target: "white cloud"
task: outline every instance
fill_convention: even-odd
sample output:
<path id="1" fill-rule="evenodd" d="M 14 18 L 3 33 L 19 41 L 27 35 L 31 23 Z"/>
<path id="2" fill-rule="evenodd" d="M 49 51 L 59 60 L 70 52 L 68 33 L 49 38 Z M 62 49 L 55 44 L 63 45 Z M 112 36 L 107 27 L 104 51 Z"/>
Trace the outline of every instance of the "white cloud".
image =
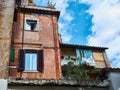
<path id="1" fill-rule="evenodd" d="M 61 31 L 59 31 L 61 35 L 62 39 L 62 42 L 67 43 L 69 43 L 72 37 L 71 33 L 70 35 L 68 31 L 69 29 L 68 25 L 69 27 L 68 23 L 59 23 L 59 30 Z M 66 28 L 65 29 L 65 27 L 66 27 Z"/>
<path id="2" fill-rule="evenodd" d="M 52 0 L 55 4 L 56 2 L 56 9 L 60 11 L 60 17 L 62 20 L 62 22 L 59 22 L 59 31 L 61 35 L 63 43 L 69 43 L 72 37 L 72 36 L 69 32 L 69 27 L 72 20 L 73 20 L 72 11 L 68 11 L 67 9 L 69 6 L 69 4 L 70 0 Z"/>
<path id="3" fill-rule="evenodd" d="M 120 1 L 118 0 L 80 0 L 80 2 L 85 3 L 91 5 L 88 11 L 87 12 L 91 14 L 92 16 L 93 14 L 93 18 L 92 20 L 93 24 L 92 29 L 92 34 L 88 36 L 87 41 L 88 39 L 88 45 L 89 45 L 106 46 L 110 48 L 108 49 L 107 53 L 110 60 L 111 61 L 112 61 L 115 67 L 119 67 L 120 69 Z"/>

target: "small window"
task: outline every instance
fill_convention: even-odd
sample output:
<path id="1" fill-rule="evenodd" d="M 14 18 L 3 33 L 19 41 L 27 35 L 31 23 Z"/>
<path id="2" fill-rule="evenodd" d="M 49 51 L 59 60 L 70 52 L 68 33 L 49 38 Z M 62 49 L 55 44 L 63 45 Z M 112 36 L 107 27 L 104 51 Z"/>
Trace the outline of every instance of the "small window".
<path id="1" fill-rule="evenodd" d="M 19 62 L 18 60 L 18 71 L 39 71 L 43 72 L 44 68 L 44 57 L 43 53 L 44 55 L 43 50 L 26 50 L 20 49 L 19 51 L 18 58 Z"/>
<path id="2" fill-rule="evenodd" d="M 26 20 L 25 26 L 25 30 L 37 31 L 38 30 L 37 25 L 38 27 L 37 22 L 37 20 Z"/>
<path id="3" fill-rule="evenodd" d="M 35 53 L 31 52 L 27 52 L 26 54 L 25 52 L 25 71 L 37 71 L 37 53 L 33 52 Z"/>

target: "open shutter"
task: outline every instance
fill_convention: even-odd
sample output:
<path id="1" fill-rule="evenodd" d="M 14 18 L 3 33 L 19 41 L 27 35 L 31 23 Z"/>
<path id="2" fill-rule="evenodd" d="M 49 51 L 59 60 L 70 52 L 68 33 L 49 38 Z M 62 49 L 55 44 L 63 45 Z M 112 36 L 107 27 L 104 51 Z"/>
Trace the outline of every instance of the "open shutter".
<path id="1" fill-rule="evenodd" d="M 44 55 L 43 50 L 39 50 L 37 53 L 37 70 L 43 72 L 44 68 Z"/>
<path id="2" fill-rule="evenodd" d="M 10 61 L 13 62 L 14 62 L 14 60 L 15 50 L 16 49 L 12 48 L 10 50 Z"/>
<path id="3" fill-rule="evenodd" d="M 20 49 L 18 55 L 18 71 L 23 71 L 25 67 L 25 50 Z"/>

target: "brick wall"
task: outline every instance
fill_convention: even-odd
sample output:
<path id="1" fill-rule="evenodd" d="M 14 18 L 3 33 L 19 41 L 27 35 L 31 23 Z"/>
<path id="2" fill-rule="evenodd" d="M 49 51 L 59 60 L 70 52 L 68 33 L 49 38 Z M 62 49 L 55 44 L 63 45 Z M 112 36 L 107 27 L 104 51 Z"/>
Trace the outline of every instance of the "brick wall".
<path id="1" fill-rule="evenodd" d="M 37 16 L 31 15 L 33 13 L 28 13 L 30 14 L 25 14 L 25 20 L 28 19 L 33 18 L 31 19 L 36 19 L 39 27 L 38 31 L 32 31 L 24 30 L 24 43 L 25 43 L 23 47 L 24 49 L 36 49 L 38 50 L 43 49 L 44 51 L 44 69 L 43 73 L 39 72 L 22 72 L 21 76 L 23 77 L 21 78 L 27 78 L 48 79 L 56 79 L 61 78 L 61 74 L 60 59 L 59 43 L 58 32 L 58 28 L 57 17 L 55 16 L 47 16 L 41 15 Z M 12 41 L 15 42 L 11 45 L 15 48 L 15 61 L 10 63 L 10 66 L 15 66 L 15 68 L 11 68 L 10 71 L 10 77 L 15 77 L 20 78 L 20 72 L 17 71 L 18 59 L 18 50 L 22 47 L 21 42 L 22 44 L 22 39 L 23 21 L 23 15 L 22 13 L 18 13 L 17 16 L 17 22 L 14 22 L 13 30 L 13 34 Z"/>

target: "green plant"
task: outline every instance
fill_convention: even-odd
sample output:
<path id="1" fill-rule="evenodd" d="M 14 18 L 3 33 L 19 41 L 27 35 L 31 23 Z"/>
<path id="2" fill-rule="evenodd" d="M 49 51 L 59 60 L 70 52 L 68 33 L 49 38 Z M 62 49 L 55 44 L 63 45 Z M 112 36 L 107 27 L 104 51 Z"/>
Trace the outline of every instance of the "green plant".
<path id="1" fill-rule="evenodd" d="M 92 73 L 99 73 L 100 71 L 100 69 L 99 68 L 95 68 L 95 67 L 89 72 Z"/>
<path id="2" fill-rule="evenodd" d="M 56 4 L 55 2 L 53 5 L 53 2 L 49 0 L 48 2 L 48 6 L 55 6 Z"/>
<path id="3" fill-rule="evenodd" d="M 33 3 L 33 0 L 29 0 L 29 3 Z"/>
<path id="4" fill-rule="evenodd" d="M 66 72 L 64 74 L 66 79 L 70 79 L 83 80 L 89 80 L 90 79 L 88 74 L 87 73 L 86 66 L 81 64 L 77 65 L 74 65 L 73 62 L 69 62 L 66 66 Z"/>

